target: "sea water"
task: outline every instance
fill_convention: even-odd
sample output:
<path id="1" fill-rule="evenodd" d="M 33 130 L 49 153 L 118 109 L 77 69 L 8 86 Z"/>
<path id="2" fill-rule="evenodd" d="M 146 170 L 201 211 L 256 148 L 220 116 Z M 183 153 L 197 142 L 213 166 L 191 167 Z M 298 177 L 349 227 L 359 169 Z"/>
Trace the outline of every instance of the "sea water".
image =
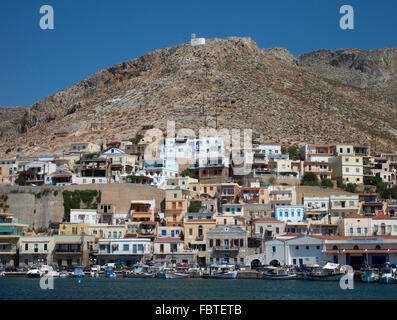
<path id="1" fill-rule="evenodd" d="M 265 300 L 269 299 L 276 300 L 318 300 L 351 299 L 355 300 L 368 299 L 397 299 L 397 285 L 389 284 L 354 282 L 354 289 L 341 290 L 338 281 L 271 280 L 246 280 L 238 279 L 230 280 L 198 279 L 152 279 L 144 278 L 138 279 L 117 278 L 113 279 L 105 278 L 84 278 L 80 279 L 66 278 L 55 278 L 53 289 L 44 290 L 40 288 L 40 279 L 16 278 L 0 278 L 0 300 L 15 299 L 19 300 L 30 299 L 50 299 L 61 300 L 65 299 L 84 300 L 121 300 L 125 299 L 152 300 L 215 300 L 219 299 L 232 300 Z"/>

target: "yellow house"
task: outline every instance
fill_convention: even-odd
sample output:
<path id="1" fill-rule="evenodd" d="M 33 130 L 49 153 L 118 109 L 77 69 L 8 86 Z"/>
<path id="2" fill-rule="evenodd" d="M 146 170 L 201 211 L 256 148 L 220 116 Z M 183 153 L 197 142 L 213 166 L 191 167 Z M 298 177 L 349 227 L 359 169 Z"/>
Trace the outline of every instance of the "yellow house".
<path id="1" fill-rule="evenodd" d="M 361 185 L 363 184 L 363 156 L 346 155 L 342 155 L 334 158 L 331 163 L 332 170 L 332 178 L 338 181 L 339 186 L 350 183 Z"/>
<path id="2" fill-rule="evenodd" d="M 89 228 L 89 224 L 85 223 L 72 223 L 66 222 L 68 223 L 63 223 L 59 225 L 59 235 L 83 235 L 83 234 L 87 235 L 88 233 Z"/>
<path id="3" fill-rule="evenodd" d="M 96 153 L 101 151 L 101 147 L 99 145 L 89 142 L 80 142 L 76 143 L 72 143 L 71 146 L 71 151 L 74 152 L 81 153 L 85 154 Z"/>
<path id="4" fill-rule="evenodd" d="M 191 195 L 191 191 L 186 189 L 177 188 L 175 189 L 169 189 L 165 190 L 165 199 L 166 204 L 164 217 L 167 225 L 182 225 L 183 223 L 184 215 L 187 211 L 190 203 Z"/>
<path id="5" fill-rule="evenodd" d="M 110 225 L 105 223 L 102 223 L 98 224 L 92 224 L 88 226 L 88 235 L 92 235 L 96 237 L 96 239 L 102 239 L 106 238 L 107 239 L 112 238 L 110 239 L 124 238 L 126 231 L 126 229 L 124 225 Z"/>
<path id="6" fill-rule="evenodd" d="M 206 245 L 206 237 L 207 231 L 211 229 L 216 227 L 216 220 L 210 216 L 206 217 L 207 213 L 186 213 L 184 221 L 184 241 L 186 245 L 190 248 L 198 250 L 197 258 L 199 263 L 205 263 Z"/>
<path id="7" fill-rule="evenodd" d="M 11 174 L 10 173 L 10 167 L 5 165 L 1 165 L 0 168 L 0 184 L 14 184 L 15 178 L 16 177 Z"/>
<path id="8" fill-rule="evenodd" d="M 28 266 L 40 264 L 53 264 L 52 257 L 53 251 L 55 246 L 54 237 L 50 236 L 25 236 L 20 238 L 19 245 L 19 266 Z"/>

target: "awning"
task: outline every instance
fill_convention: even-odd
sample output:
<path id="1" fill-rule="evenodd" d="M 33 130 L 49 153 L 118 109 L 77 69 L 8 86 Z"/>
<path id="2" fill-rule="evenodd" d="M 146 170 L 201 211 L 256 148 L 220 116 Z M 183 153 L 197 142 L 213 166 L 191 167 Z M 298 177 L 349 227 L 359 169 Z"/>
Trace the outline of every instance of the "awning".
<path id="1" fill-rule="evenodd" d="M 56 244 L 82 244 L 82 243 L 80 240 L 79 242 L 75 241 L 69 241 L 65 242 L 56 242 Z"/>
<path id="2" fill-rule="evenodd" d="M 111 244 L 109 243 L 98 243 L 98 245 L 108 246 Z"/>
<path id="3" fill-rule="evenodd" d="M 56 175 L 52 177 L 56 179 L 59 178 L 70 178 L 73 176 L 71 175 Z"/>

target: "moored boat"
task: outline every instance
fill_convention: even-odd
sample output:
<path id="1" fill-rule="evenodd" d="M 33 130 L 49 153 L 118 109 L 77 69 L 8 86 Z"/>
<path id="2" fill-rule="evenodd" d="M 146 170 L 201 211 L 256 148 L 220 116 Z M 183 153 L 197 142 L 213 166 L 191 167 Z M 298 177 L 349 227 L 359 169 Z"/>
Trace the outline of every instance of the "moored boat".
<path id="1" fill-rule="evenodd" d="M 38 267 L 34 266 L 30 268 L 26 274 L 28 278 L 39 278 L 41 277 L 43 273 L 42 272 Z"/>
<path id="2" fill-rule="evenodd" d="M 371 283 L 379 281 L 380 276 L 376 269 L 366 269 L 368 270 L 364 270 L 360 277 L 362 282 L 367 283 Z"/>
<path id="3" fill-rule="evenodd" d="M 236 279 L 238 273 L 235 269 L 234 265 L 223 265 L 219 266 L 215 265 L 209 268 L 209 272 L 203 273 L 202 278 L 211 279 Z"/>
<path id="4" fill-rule="evenodd" d="M 297 278 L 297 274 L 295 272 L 292 268 L 269 268 L 268 270 L 263 272 L 262 275 L 262 279 L 279 280 L 286 280 L 295 279 Z"/>
<path id="5" fill-rule="evenodd" d="M 46 265 L 42 265 L 40 269 L 40 270 L 42 273 L 41 277 L 42 276 L 59 277 L 60 277 L 60 273 L 55 270 L 54 269 L 52 266 Z"/>
<path id="6" fill-rule="evenodd" d="M 165 279 L 178 279 L 189 278 L 189 273 L 175 272 L 169 271 L 171 272 L 165 272 Z"/>
<path id="7" fill-rule="evenodd" d="M 114 270 L 110 268 L 109 268 L 105 270 L 105 277 L 109 278 L 113 278 L 117 277 L 117 276 Z"/>
<path id="8" fill-rule="evenodd" d="M 341 265 L 339 264 L 331 263 L 327 263 L 326 265 L 321 268 L 315 268 L 314 271 L 308 272 L 304 274 L 304 278 L 305 280 L 326 281 L 339 281 L 343 276 L 347 274 L 347 270 L 342 270 Z"/>
<path id="9" fill-rule="evenodd" d="M 149 266 L 141 265 L 134 265 L 132 271 L 128 270 L 124 270 L 122 273 L 123 277 L 126 278 L 153 278 L 157 275 L 151 270 L 150 270 Z"/>
<path id="10" fill-rule="evenodd" d="M 74 271 L 72 275 L 75 278 L 80 278 L 84 277 L 83 266 L 74 266 Z"/>

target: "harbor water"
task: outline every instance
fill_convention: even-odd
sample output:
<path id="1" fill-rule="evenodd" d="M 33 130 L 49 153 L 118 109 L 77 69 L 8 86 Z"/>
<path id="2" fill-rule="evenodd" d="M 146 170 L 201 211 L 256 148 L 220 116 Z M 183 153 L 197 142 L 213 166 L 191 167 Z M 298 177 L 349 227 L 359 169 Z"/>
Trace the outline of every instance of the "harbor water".
<path id="1" fill-rule="evenodd" d="M 0 278 L 0 300 L 50 299 L 61 300 L 67 299 L 80 300 L 214 300 L 329 300 L 341 299 L 345 300 L 349 299 L 354 300 L 368 299 L 373 300 L 397 300 L 397 285 L 393 284 L 388 285 L 377 283 L 362 283 L 358 281 L 354 281 L 354 289 L 341 289 L 338 281 L 269 280 L 253 280 L 245 279 L 223 280 L 191 279 L 182 279 L 172 280 L 143 278 L 139 279 L 112 278 L 85 278 L 80 279 L 68 278 L 62 279 L 54 278 L 54 288 L 45 290 L 40 288 L 40 279 L 18 278 Z"/>

